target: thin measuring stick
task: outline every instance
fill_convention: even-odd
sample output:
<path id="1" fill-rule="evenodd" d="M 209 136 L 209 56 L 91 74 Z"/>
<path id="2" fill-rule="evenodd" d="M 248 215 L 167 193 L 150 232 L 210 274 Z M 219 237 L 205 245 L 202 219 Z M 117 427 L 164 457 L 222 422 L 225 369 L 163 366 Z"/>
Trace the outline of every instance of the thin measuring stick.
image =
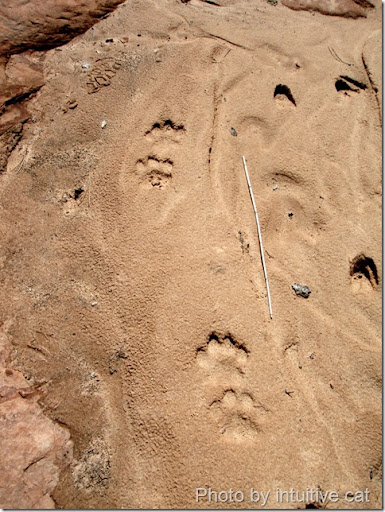
<path id="1" fill-rule="evenodd" d="M 266 266 L 265 262 L 263 246 L 261 233 L 259 219 L 255 202 L 248 172 L 246 162 L 245 155 L 242 158 L 248 186 L 251 199 L 256 219 L 260 248 L 262 263 L 264 274 L 266 284 L 269 308 L 270 316 L 272 320 L 273 317 L 271 299 L 268 279 Z"/>

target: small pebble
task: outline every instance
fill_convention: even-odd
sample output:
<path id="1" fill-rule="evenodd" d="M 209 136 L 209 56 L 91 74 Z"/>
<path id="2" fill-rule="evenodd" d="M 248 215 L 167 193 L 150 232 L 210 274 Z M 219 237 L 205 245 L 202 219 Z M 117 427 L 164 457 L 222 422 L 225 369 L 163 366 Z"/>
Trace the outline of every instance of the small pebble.
<path id="1" fill-rule="evenodd" d="M 93 306 L 93 307 L 98 305 L 98 302 L 97 301 L 93 301 L 92 303 L 91 301 L 91 306 Z"/>
<path id="2" fill-rule="evenodd" d="M 230 131 L 231 135 L 233 136 L 237 136 L 237 131 L 232 127 L 231 126 Z"/>
<path id="3" fill-rule="evenodd" d="M 95 372 L 91 372 L 90 374 L 90 378 L 93 379 L 97 376 L 96 375 Z"/>
<path id="4" fill-rule="evenodd" d="M 308 286 L 304 285 L 300 285 L 295 283 L 291 285 L 292 288 L 295 292 L 297 296 L 301 296 L 305 298 L 308 298 L 311 292 L 311 291 Z"/>
<path id="5" fill-rule="evenodd" d="M 81 66 L 83 69 L 87 69 L 90 68 L 90 64 L 86 61 L 83 61 L 81 65 Z"/>
<path id="6" fill-rule="evenodd" d="M 273 191 L 277 190 L 278 189 L 278 185 L 274 185 L 273 187 Z"/>
<path id="7" fill-rule="evenodd" d="M 104 129 L 107 125 L 107 120 L 103 120 L 101 124 L 101 128 Z"/>

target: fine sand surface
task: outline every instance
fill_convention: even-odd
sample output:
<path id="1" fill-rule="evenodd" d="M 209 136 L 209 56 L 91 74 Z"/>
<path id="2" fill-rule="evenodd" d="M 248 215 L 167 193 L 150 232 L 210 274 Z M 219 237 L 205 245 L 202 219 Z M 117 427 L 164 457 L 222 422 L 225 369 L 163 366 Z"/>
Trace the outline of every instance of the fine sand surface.
<path id="1" fill-rule="evenodd" d="M 73 443 L 73 459 L 61 473 L 52 497 L 57 508 L 251 508 L 261 508 L 262 502 L 250 504 L 249 489 L 272 492 L 265 508 L 305 508 L 306 503 L 276 503 L 276 489 L 336 491 L 341 498 L 326 508 L 381 508 L 381 33 L 381 2 L 356 19 L 291 8 L 263 0 L 190 0 L 127 0 L 105 19 L 64 46 L 47 51 L 44 62 L 45 84 L 29 103 L 30 119 L 1 179 L 1 322 L 12 351 L 13 367 L 42 392 L 39 402 L 46 417 L 68 432 Z M 242 163 L 242 154 L 246 158 L 260 219 L 273 308 L 270 320 L 255 220 Z M 196 501 L 196 488 L 244 491 L 243 503 Z M 307 285 L 312 292 L 308 298 L 295 295 L 291 284 Z M 367 488 L 370 501 L 348 503 L 343 497 L 354 499 Z"/>

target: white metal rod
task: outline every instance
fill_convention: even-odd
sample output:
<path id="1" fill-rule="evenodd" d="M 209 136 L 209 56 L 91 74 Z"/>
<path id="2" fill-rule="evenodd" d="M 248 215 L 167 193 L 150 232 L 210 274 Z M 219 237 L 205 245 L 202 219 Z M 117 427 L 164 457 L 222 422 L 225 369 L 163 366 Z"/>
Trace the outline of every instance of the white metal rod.
<path id="1" fill-rule="evenodd" d="M 272 320 L 273 317 L 271 299 L 268 279 L 266 266 L 265 262 L 263 246 L 261 233 L 259 220 L 256 206 L 253 194 L 247 167 L 245 156 L 242 157 L 248 186 L 251 199 L 256 219 L 258 233 L 261 257 L 264 274 L 266 284 L 268 300 L 270 316 Z"/>

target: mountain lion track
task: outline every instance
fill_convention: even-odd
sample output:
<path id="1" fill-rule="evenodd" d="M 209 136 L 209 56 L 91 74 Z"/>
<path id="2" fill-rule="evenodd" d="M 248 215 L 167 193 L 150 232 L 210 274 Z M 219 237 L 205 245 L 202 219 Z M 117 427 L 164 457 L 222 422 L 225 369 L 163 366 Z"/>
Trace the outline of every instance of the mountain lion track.
<path id="1" fill-rule="evenodd" d="M 248 353 L 245 347 L 234 340 L 232 336 L 228 334 L 222 336 L 212 332 L 206 345 L 198 349 L 196 358 L 199 365 L 204 368 L 209 370 L 213 368 L 219 368 L 221 372 L 225 371 L 236 372 L 242 375 L 244 374 L 244 368 L 247 361 Z"/>
<path id="2" fill-rule="evenodd" d="M 148 156 L 144 159 L 139 159 L 136 163 L 136 171 L 145 187 L 149 189 L 153 188 L 164 189 L 172 177 L 173 161 L 169 156 L 172 151 L 172 144 L 180 141 L 185 131 L 183 124 L 177 124 L 169 119 L 160 121 L 155 122 L 150 130 L 145 133 L 145 137 L 151 144 L 151 149 Z M 165 153 L 167 157 L 156 156 L 157 149 L 161 150 L 161 154 Z"/>
<path id="3" fill-rule="evenodd" d="M 218 426 L 220 433 L 238 440 L 250 439 L 261 430 L 260 424 L 264 415 L 268 412 L 266 408 L 259 404 L 256 405 L 253 396 L 244 388 L 245 380 L 245 374 L 249 353 L 246 347 L 240 343 L 229 333 L 225 334 L 211 333 L 206 344 L 197 350 L 197 362 L 206 373 L 215 379 L 212 382 L 212 393 L 215 397 L 209 404 L 209 409 Z M 237 392 L 233 387 L 242 389 Z M 227 385 L 222 383 L 225 378 Z"/>
<path id="4" fill-rule="evenodd" d="M 143 160 L 138 160 L 136 164 L 136 170 L 138 175 L 139 175 L 144 186 L 149 189 L 154 188 L 163 189 L 172 177 L 173 162 L 169 159 L 160 159 L 154 156 L 150 156 Z"/>
<path id="5" fill-rule="evenodd" d="M 265 408 L 261 406 L 256 406 L 253 396 L 247 392 L 238 392 L 231 389 L 226 389 L 220 398 L 215 399 L 210 405 L 210 410 L 218 422 L 219 428 L 222 435 L 231 437 L 235 439 L 242 440 L 252 438 L 261 431 L 260 422 L 259 417 L 263 417 L 267 412 Z"/>
<path id="6" fill-rule="evenodd" d="M 172 120 L 168 119 L 166 120 L 154 123 L 151 129 L 145 133 L 147 139 L 152 142 L 157 142 L 165 140 L 173 142 L 179 142 L 185 133 L 185 129 L 183 124 L 175 124 Z"/>

